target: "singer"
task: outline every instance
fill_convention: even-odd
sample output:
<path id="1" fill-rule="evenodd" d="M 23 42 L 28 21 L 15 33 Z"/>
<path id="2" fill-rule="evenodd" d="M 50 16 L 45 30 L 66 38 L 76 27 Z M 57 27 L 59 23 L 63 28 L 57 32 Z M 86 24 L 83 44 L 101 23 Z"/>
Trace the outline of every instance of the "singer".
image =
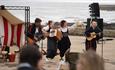
<path id="1" fill-rule="evenodd" d="M 92 50 L 96 51 L 97 46 L 97 42 L 101 37 L 102 39 L 102 33 L 101 29 L 97 26 L 97 23 L 94 19 L 93 21 L 92 19 L 90 28 L 86 29 L 85 33 L 86 39 L 85 46 L 86 50 L 92 49 Z"/>

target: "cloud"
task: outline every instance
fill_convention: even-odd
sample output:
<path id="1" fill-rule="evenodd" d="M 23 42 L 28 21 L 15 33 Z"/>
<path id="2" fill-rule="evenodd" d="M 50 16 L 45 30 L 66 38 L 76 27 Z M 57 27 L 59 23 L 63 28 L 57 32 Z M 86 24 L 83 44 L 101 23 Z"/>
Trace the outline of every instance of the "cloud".
<path id="1" fill-rule="evenodd" d="M 115 2 L 115 0 L 28 0 L 31 1 L 43 1 L 46 2 L 44 1 L 49 2 Z"/>
<path id="2" fill-rule="evenodd" d="M 5 2 L 16 1 L 14 2 L 18 1 L 27 2 L 25 1 L 30 2 L 81 2 L 88 3 L 93 2 L 106 3 L 110 3 L 111 5 L 111 3 L 115 4 L 115 0 L 0 0 L 1 1 Z"/>

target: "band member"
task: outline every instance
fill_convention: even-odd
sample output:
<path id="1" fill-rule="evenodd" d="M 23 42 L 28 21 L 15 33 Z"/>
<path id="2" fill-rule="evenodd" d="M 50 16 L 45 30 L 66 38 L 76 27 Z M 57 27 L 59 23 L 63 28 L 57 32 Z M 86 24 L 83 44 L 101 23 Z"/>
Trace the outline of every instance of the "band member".
<path id="1" fill-rule="evenodd" d="M 41 24 L 42 20 L 38 18 L 36 18 L 35 21 L 35 23 L 30 26 L 29 27 L 27 34 L 27 38 L 28 36 L 29 38 L 30 43 L 29 41 L 30 44 L 32 42 L 32 44 L 36 44 L 33 42 L 38 41 L 44 38 L 42 30 L 42 28 Z M 33 41 L 31 41 L 31 40 L 32 40 Z"/>
<path id="2" fill-rule="evenodd" d="M 47 51 L 46 58 L 49 59 L 53 59 L 56 55 L 57 49 L 56 45 L 57 47 L 57 41 L 54 36 L 54 31 L 55 29 L 54 28 L 53 21 L 48 21 L 48 22 L 47 26 L 43 28 L 44 29 L 42 30 L 47 32 Z"/>
<path id="3" fill-rule="evenodd" d="M 64 20 L 62 20 L 60 24 L 61 27 L 59 29 L 62 33 L 62 39 L 58 41 L 58 48 L 60 52 L 61 61 L 62 59 L 63 61 L 63 57 L 66 51 L 70 48 L 71 44 L 70 40 L 68 36 L 68 31 L 67 22 Z"/>
<path id="4" fill-rule="evenodd" d="M 102 36 L 102 32 L 98 26 L 97 27 L 97 23 L 94 19 L 91 23 L 91 24 L 90 28 L 85 31 L 86 38 L 85 47 L 86 45 L 86 50 L 92 49 L 92 50 L 96 51 L 97 46 L 97 42 L 96 44 L 97 40 L 99 40 Z"/>

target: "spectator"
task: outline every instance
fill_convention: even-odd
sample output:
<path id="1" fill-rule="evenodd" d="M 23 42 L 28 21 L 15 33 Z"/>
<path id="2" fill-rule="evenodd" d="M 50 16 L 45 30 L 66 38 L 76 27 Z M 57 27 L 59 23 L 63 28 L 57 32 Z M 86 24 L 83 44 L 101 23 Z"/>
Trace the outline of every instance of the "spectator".
<path id="1" fill-rule="evenodd" d="M 43 70 L 42 67 L 43 63 L 42 62 L 42 55 L 38 49 L 37 46 L 33 45 L 35 46 L 32 45 L 31 46 L 27 46 L 21 49 L 19 60 L 19 64 L 20 63 L 18 67 L 18 70 Z"/>
<path id="2" fill-rule="evenodd" d="M 85 52 L 82 54 L 80 56 L 77 62 L 76 69 L 79 70 L 104 70 L 104 62 L 102 58 L 93 51 L 89 50 L 90 51 Z"/>

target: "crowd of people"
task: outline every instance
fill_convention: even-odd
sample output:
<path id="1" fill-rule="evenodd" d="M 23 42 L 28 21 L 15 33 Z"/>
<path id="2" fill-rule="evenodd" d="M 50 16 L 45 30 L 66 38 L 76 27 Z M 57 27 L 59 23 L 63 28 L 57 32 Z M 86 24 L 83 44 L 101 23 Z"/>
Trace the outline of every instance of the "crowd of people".
<path id="1" fill-rule="evenodd" d="M 60 60 L 64 60 L 64 57 L 67 52 L 70 52 L 71 42 L 69 38 L 69 32 L 67 24 L 67 21 L 63 20 L 61 21 L 59 26 L 55 26 L 53 21 L 48 21 L 47 26 L 43 27 L 42 26 L 41 24 L 42 20 L 38 18 L 36 18 L 35 21 L 35 23 L 30 26 L 29 27 L 28 32 L 26 34 L 28 38 L 27 45 L 23 47 L 20 51 L 20 56 L 19 60 L 18 70 L 46 70 L 48 69 L 44 69 L 43 59 L 43 55 L 41 51 L 40 50 L 40 46 L 36 44 L 37 40 L 39 43 L 40 41 L 45 39 L 46 37 L 47 39 L 47 46 L 46 57 L 46 61 L 48 61 L 54 59 L 54 58 L 57 54 L 57 49 L 59 49 L 60 53 L 59 52 L 60 56 Z M 95 51 L 96 51 L 96 44 L 97 38 L 99 38 L 99 34 L 98 37 L 93 38 L 94 39 L 89 38 L 90 36 L 88 35 L 92 32 L 96 32 L 97 33 L 102 32 L 97 28 L 97 24 L 96 21 L 92 21 L 91 26 L 88 30 L 86 30 L 85 34 L 87 38 L 86 39 L 86 51 L 83 53 L 79 55 L 79 59 L 76 62 L 76 69 L 79 70 L 104 70 L 104 63 L 103 58 L 102 58 L 98 55 L 97 55 Z"/>
<path id="2" fill-rule="evenodd" d="M 21 49 L 20 54 L 19 62 L 18 69 L 19 70 L 48 70 L 44 68 L 44 65 L 43 56 L 36 45 L 34 45 L 28 46 L 30 45 L 26 46 L 25 47 Z M 98 55 L 93 51 L 91 50 L 87 50 L 89 51 L 85 51 L 85 52 L 80 54 L 79 57 L 79 58 L 76 62 L 76 69 L 79 70 L 104 70 L 104 62 L 103 58 Z"/>

